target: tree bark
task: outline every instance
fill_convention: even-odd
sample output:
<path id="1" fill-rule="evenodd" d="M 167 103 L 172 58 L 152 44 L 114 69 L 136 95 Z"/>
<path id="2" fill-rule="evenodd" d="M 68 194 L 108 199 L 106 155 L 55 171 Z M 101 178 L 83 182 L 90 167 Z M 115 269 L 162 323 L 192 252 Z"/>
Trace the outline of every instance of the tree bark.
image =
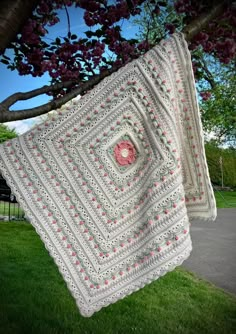
<path id="1" fill-rule="evenodd" d="M 202 15 L 194 20 L 187 26 L 183 29 L 183 32 L 187 41 L 191 41 L 194 37 L 206 27 L 209 22 L 213 20 L 217 17 L 222 13 L 223 13 L 224 9 L 229 2 L 230 1 L 226 1 L 218 0 L 217 1 L 213 1 L 213 4 L 211 10 L 207 13 L 202 14 Z"/>
<path id="2" fill-rule="evenodd" d="M 29 109 L 21 110 L 9 110 L 10 106 L 16 102 L 22 100 L 26 100 L 36 96 L 44 94 L 48 92 L 57 91 L 62 88 L 70 87 L 74 83 L 70 81 L 63 83 L 59 83 L 54 85 L 48 86 L 44 86 L 38 89 L 31 91 L 23 93 L 16 93 L 10 96 L 1 103 L 0 104 L 0 123 L 5 122 L 27 119 L 33 117 L 39 116 L 59 108 L 67 102 L 79 95 L 91 89 L 103 79 L 108 76 L 112 73 L 118 70 L 118 66 L 113 66 L 112 68 L 104 71 L 98 75 L 93 76 L 91 79 L 83 83 L 78 87 L 74 89 L 70 92 L 58 99 L 49 102 L 43 105 Z"/>
<path id="3" fill-rule="evenodd" d="M 37 0 L 2 0 L 0 7 L 0 54 L 4 52 L 7 47 L 15 38 L 18 33 L 32 13 L 34 9 L 39 1 Z"/>
<path id="4" fill-rule="evenodd" d="M 100 74 L 93 77 L 88 81 L 84 83 L 80 83 L 76 82 L 79 86 L 69 93 L 62 97 L 56 100 L 51 101 L 43 105 L 33 108 L 25 110 L 19 110 L 15 111 L 9 109 L 13 104 L 20 100 L 26 100 L 31 98 L 51 91 L 55 91 L 62 88 L 71 87 L 72 82 L 60 83 L 55 85 L 49 86 L 45 86 L 35 90 L 29 92 L 23 93 L 17 93 L 12 95 L 0 103 L 0 122 L 6 122 L 26 119 L 31 117 L 35 117 L 46 113 L 52 110 L 59 108 L 64 104 L 73 98 L 80 94 L 82 94 L 89 90 L 107 76 L 114 72 L 119 68 L 114 66 L 110 69 L 105 71 Z M 214 19 L 222 13 L 227 2 L 223 1 L 218 1 L 212 8 L 209 12 L 195 20 L 183 30 L 186 38 L 189 41 L 198 33 L 204 28 L 205 28 L 210 21 Z M 9 3 L 17 2 L 18 3 L 24 3 L 23 10 L 25 7 L 25 2 L 29 3 L 31 1 L 19 0 L 18 1 L 10 0 Z M 33 1 L 31 2 L 35 4 L 38 1 Z M 5 4 L 9 1 L 5 0 Z M 1 24 L 0 26 L 0 34 L 1 32 Z M 15 35 L 17 32 L 15 28 Z M 0 15 L 1 17 L 1 10 Z M 0 39 L 1 41 L 1 34 Z"/>

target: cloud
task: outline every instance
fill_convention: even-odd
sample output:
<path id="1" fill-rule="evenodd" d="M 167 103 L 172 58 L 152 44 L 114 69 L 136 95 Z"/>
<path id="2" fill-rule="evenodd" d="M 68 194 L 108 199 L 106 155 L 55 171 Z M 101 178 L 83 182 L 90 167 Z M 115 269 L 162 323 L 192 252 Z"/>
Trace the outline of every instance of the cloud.
<path id="1" fill-rule="evenodd" d="M 47 114 L 41 116 L 28 119 L 25 120 L 15 121 L 4 123 L 11 129 L 15 129 L 18 135 L 19 134 L 20 135 L 28 131 L 34 127 L 36 125 L 44 122 L 48 119 L 49 115 L 55 113 L 55 109 Z M 79 95 L 69 101 L 61 107 L 62 108 L 60 109 L 65 111 L 67 107 L 73 107 L 73 104 L 81 98 L 81 96 Z"/>
<path id="2" fill-rule="evenodd" d="M 39 118 L 41 117 L 36 117 L 31 119 L 25 120 L 23 120 L 10 122 L 4 123 L 11 129 L 15 129 L 17 133 L 19 135 L 24 133 L 31 129 L 34 125 L 41 123 L 43 121 Z"/>

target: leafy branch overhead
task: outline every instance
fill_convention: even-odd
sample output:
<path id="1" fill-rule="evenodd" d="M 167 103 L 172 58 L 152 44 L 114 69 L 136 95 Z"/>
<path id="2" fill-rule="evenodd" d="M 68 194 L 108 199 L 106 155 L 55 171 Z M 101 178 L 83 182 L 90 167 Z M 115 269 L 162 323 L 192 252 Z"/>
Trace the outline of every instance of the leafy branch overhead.
<path id="1" fill-rule="evenodd" d="M 119 0 L 115 1 L 103 0 L 80 0 L 75 1 L 49 0 L 30 1 L 16 0 L 5 0 L 0 9 L 0 17 L 3 18 L 0 25 L 0 37 L 6 35 L 7 30 L 11 31 L 8 38 L 0 38 L 1 62 L 7 66 L 9 70 L 17 70 L 20 75 L 30 75 L 37 78 L 47 72 L 51 78 L 51 84 L 27 93 L 15 93 L 0 103 L 0 122 L 18 120 L 40 115 L 57 108 L 79 94 L 83 94 L 108 75 L 128 62 L 144 53 L 160 40 L 176 30 L 184 32 L 189 43 L 189 48 L 196 54 L 200 46 L 202 51 L 218 58 L 221 62 L 230 63 L 235 56 L 235 27 L 236 7 L 229 1 L 213 1 L 209 3 L 203 0 L 195 2 L 188 0 L 170 1 L 144 0 Z M 128 20 L 132 23 L 143 17 L 143 12 L 148 9 L 149 13 L 145 34 L 141 38 L 126 38 L 122 30 L 123 23 Z M 15 111 L 10 109 L 14 103 L 20 100 L 25 100 L 45 93 L 52 96 L 52 101 L 44 105 L 26 110 Z M 51 41 L 47 38 L 49 27 L 55 25 L 59 22 L 58 10 L 65 10 L 67 19 L 67 35 L 58 37 Z M 70 6 L 83 13 L 86 30 L 83 35 L 82 32 L 71 31 L 69 11 Z M 196 66 L 196 77 L 200 76 L 202 71 L 210 83 L 214 84 L 211 74 L 203 62 L 199 61 L 200 66 Z M 6 48 L 13 50 L 14 58 L 9 58 L 5 52 Z M 24 7 L 24 14 L 20 13 Z M 106 56 L 108 51 L 111 56 Z"/>

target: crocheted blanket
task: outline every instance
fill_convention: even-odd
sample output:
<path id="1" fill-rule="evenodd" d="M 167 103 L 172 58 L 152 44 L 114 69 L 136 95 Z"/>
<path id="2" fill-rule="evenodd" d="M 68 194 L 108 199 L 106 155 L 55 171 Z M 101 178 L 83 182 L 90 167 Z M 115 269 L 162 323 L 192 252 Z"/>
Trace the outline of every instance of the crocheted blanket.
<path id="1" fill-rule="evenodd" d="M 103 307 L 115 302 L 150 283 L 182 263 L 189 256 L 191 249 L 191 240 L 189 232 L 189 220 L 193 218 L 216 219 L 216 207 L 205 158 L 202 130 L 194 83 L 190 54 L 182 34 L 176 34 L 155 47 L 140 58 L 130 63 L 103 81 L 79 100 L 60 110 L 56 116 L 16 139 L 6 142 L 0 149 L 0 169 L 24 211 L 50 253 L 76 301 L 81 314 L 88 317 Z"/>

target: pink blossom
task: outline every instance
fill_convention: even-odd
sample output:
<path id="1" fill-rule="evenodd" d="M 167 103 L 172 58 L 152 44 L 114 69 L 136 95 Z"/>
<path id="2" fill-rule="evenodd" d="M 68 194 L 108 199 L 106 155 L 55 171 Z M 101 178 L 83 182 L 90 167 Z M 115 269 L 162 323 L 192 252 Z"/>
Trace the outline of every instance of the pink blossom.
<path id="1" fill-rule="evenodd" d="M 211 96 L 211 92 L 207 91 L 204 91 L 200 92 L 200 95 L 204 101 L 207 101 Z"/>

